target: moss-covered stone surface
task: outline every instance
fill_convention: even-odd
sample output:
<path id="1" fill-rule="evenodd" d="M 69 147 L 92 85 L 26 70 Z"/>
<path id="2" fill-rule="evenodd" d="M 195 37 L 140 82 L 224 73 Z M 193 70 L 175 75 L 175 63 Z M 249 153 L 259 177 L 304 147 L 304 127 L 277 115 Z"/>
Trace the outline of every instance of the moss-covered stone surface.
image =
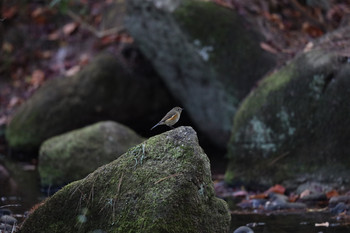
<path id="1" fill-rule="evenodd" d="M 108 121 L 98 123 L 51 138 L 45 141 L 40 148 L 39 159 L 39 170 L 42 186 L 60 186 L 76 180 L 81 179 L 99 167 L 114 160 L 127 151 L 131 147 L 140 143 L 143 139 L 130 129 L 115 122 Z"/>
<path id="2" fill-rule="evenodd" d="M 192 120 L 200 130 L 208 135 L 213 142 L 220 146 L 225 147 L 232 127 L 232 118 L 235 113 L 240 101 L 250 90 L 257 80 L 261 78 L 274 64 L 274 59 L 262 50 L 259 45 L 260 36 L 249 29 L 245 21 L 234 12 L 209 1 L 186 0 L 170 1 L 154 1 L 132 0 L 127 2 L 128 6 L 126 20 L 126 26 L 139 45 L 144 54 L 151 60 L 155 68 L 159 73 L 170 90 L 184 105 Z"/>
<path id="3" fill-rule="evenodd" d="M 91 63 L 75 76 L 64 78 L 56 78 L 49 81 L 34 94 L 30 99 L 20 106 L 6 130 L 6 137 L 11 147 L 18 150 L 27 150 L 25 151 L 37 150 L 42 142 L 50 137 L 100 121 L 105 120 L 113 120 L 127 125 L 131 125 L 134 129 L 144 128 L 147 123 L 151 126 L 154 121 L 154 114 L 158 111 L 168 111 L 172 101 L 172 99 L 162 85 L 160 80 L 156 77 L 150 77 L 135 73 L 126 69 L 116 57 L 106 53 L 102 53 L 94 59 Z"/>
<path id="4" fill-rule="evenodd" d="M 228 231 L 230 216 L 225 202 L 215 197 L 211 176 L 209 159 L 198 144 L 196 133 L 191 127 L 181 127 L 153 137 L 146 141 L 134 147 L 114 161 L 98 169 L 83 179 L 72 183 L 66 186 L 49 199 L 27 218 L 19 232 L 25 233 L 56 232 L 91 232 L 99 230 L 110 233 L 115 232 L 125 233 L 130 232 L 161 233 L 174 232 L 213 233 L 217 232 L 224 233 Z"/>
<path id="5" fill-rule="evenodd" d="M 269 185 L 288 180 L 295 180 L 300 177 L 308 179 L 343 185 L 350 183 L 350 162 L 348 140 L 350 136 L 350 108 L 346 107 L 350 96 L 348 88 L 350 84 L 350 65 L 347 61 L 347 58 L 325 49 L 316 49 L 307 53 L 302 54 L 278 71 L 262 80 L 259 85 L 242 103 L 235 117 L 231 140 L 228 147 L 230 163 L 226 173 L 226 181 L 230 182 L 241 181 L 248 183 L 257 183 Z"/>

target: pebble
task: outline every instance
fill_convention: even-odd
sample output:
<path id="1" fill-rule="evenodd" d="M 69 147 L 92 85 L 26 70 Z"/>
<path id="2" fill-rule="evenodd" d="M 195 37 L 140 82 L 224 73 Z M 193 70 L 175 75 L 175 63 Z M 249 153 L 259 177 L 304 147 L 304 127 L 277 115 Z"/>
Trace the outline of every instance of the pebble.
<path id="1" fill-rule="evenodd" d="M 343 195 L 339 196 L 335 196 L 331 198 L 330 197 L 329 204 L 331 206 L 335 206 L 339 203 L 341 202 L 346 203 L 350 203 L 350 195 Z"/>
<path id="2" fill-rule="evenodd" d="M 246 226 L 240 226 L 240 227 L 236 229 L 233 233 L 254 233 L 254 231 L 250 228 Z"/>
<path id="3" fill-rule="evenodd" d="M 0 218 L 0 222 L 7 224 L 13 225 L 17 223 L 17 219 L 9 215 L 4 215 Z"/>
<path id="4" fill-rule="evenodd" d="M 4 215 L 12 215 L 12 211 L 8 209 L 0 209 L 0 217 L 2 217 Z"/>
<path id="5" fill-rule="evenodd" d="M 332 214 L 336 214 L 336 215 L 344 212 L 350 210 L 350 207 L 344 203 L 343 202 L 339 202 L 335 207 L 331 208 L 330 207 L 330 211 Z"/>
<path id="6" fill-rule="evenodd" d="M 302 203 L 294 203 L 288 202 L 288 197 L 284 195 L 274 193 L 270 195 L 269 196 L 269 201 L 266 202 L 264 208 L 266 210 L 270 211 L 286 209 L 304 209 L 307 207 L 306 204 Z"/>
<path id="7" fill-rule="evenodd" d="M 4 233 L 11 232 L 13 228 L 13 226 L 12 225 L 0 223 L 0 232 L 6 232 Z"/>

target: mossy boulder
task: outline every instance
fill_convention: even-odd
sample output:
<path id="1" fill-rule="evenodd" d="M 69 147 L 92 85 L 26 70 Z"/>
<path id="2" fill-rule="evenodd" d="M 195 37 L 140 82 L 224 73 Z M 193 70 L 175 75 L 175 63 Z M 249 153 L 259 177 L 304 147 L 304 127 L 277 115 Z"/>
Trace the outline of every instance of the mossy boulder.
<path id="1" fill-rule="evenodd" d="M 39 170 L 42 186 L 60 186 L 76 180 L 81 179 L 101 166 L 114 160 L 127 151 L 131 147 L 136 145 L 144 140 L 133 131 L 127 127 L 115 122 L 108 121 L 101 122 L 54 137 L 47 140 L 40 146 L 39 161 Z"/>
<path id="2" fill-rule="evenodd" d="M 179 99 L 200 131 L 205 133 L 216 145 L 226 147 L 232 125 L 232 119 L 240 102 L 249 92 L 255 84 L 274 64 L 274 59 L 260 48 L 259 43 L 262 36 L 252 30 L 253 26 L 246 23 L 236 12 L 218 5 L 210 1 L 184 0 L 170 1 L 157 1 L 129 0 L 127 4 L 126 27 L 138 44 L 141 50 L 150 60 L 174 96 Z"/>
<path id="3" fill-rule="evenodd" d="M 229 227 L 230 217 L 226 202 L 215 197 L 211 175 L 209 159 L 202 149 L 198 144 L 196 133 L 191 127 L 180 127 L 153 137 L 146 141 L 134 147 L 114 161 L 98 169 L 83 179 L 72 183 L 66 186 L 50 198 L 29 216 L 22 226 L 19 232 L 31 233 L 50 232 L 111 232 L 178 233 L 182 232 L 205 233 L 226 233 Z"/>
<path id="4" fill-rule="evenodd" d="M 226 181 L 230 183 L 237 181 L 242 181 L 246 183 L 270 185 L 285 181 L 301 181 L 312 180 L 342 185 L 350 183 L 350 162 L 348 141 L 350 137 L 350 108 L 346 107 L 350 96 L 349 88 L 350 84 L 350 65 L 348 59 L 335 50 L 318 48 L 300 55 L 283 68 L 263 79 L 258 86 L 242 103 L 235 117 L 231 140 L 228 146 L 230 162 L 226 174 Z"/>
<path id="5" fill-rule="evenodd" d="M 79 128 L 99 121 L 108 120 L 112 120 L 129 126 L 136 130 L 151 126 L 154 122 L 154 114 L 158 111 L 168 111 L 172 99 L 162 85 L 161 80 L 154 76 L 149 77 L 129 70 L 115 57 L 107 53 L 102 53 L 80 72 L 73 77 L 57 78 L 49 81 L 21 106 L 14 115 L 6 130 L 6 136 L 10 147 L 19 150 L 36 151 L 44 140 L 71 130 Z"/>

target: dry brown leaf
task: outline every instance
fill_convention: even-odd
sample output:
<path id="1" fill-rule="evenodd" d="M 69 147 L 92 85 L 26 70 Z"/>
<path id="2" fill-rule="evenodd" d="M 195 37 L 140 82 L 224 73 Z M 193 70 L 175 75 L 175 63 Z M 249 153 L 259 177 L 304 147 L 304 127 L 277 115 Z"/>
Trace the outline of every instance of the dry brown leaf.
<path id="1" fill-rule="evenodd" d="M 329 200 L 331 197 L 339 196 L 339 194 L 336 190 L 332 190 L 328 192 L 327 191 L 326 195 Z"/>
<path id="2" fill-rule="evenodd" d="M 261 42 L 260 45 L 260 47 L 264 50 L 273 54 L 277 54 L 278 52 L 277 50 L 270 45 L 264 42 Z"/>
<path id="3" fill-rule="evenodd" d="M 22 101 L 19 97 L 15 96 L 13 96 L 10 101 L 7 107 L 10 108 L 12 108 L 20 104 Z"/>
<path id="4" fill-rule="evenodd" d="M 5 125 L 7 122 L 7 118 L 8 120 L 7 116 L 1 116 L 0 119 L 0 126 L 3 125 Z"/>
<path id="5" fill-rule="evenodd" d="M 35 70 L 34 70 L 31 76 L 30 83 L 34 88 L 36 88 L 40 86 L 44 81 L 45 77 L 45 73 L 41 70 L 37 70 L 39 69 Z"/>
<path id="6" fill-rule="evenodd" d="M 67 75 L 65 76 L 69 76 L 67 77 L 75 75 L 76 73 L 80 71 L 81 67 L 78 65 L 76 65 L 67 70 L 65 74 Z"/>
<path id="7" fill-rule="evenodd" d="M 76 22 L 70 22 L 72 23 L 68 23 L 63 26 L 63 31 L 64 35 L 70 35 L 78 28 L 79 24 Z"/>
<path id="8" fill-rule="evenodd" d="M 9 8 L 5 8 L 5 6 L 2 12 L 2 16 L 0 16 L 4 19 L 10 19 L 14 17 L 17 13 L 18 11 L 18 7 L 16 6 L 12 6 Z"/>
<path id="9" fill-rule="evenodd" d="M 307 189 L 305 190 L 300 194 L 300 198 L 302 198 L 311 194 L 311 191 Z"/>
<path id="10" fill-rule="evenodd" d="M 276 185 L 268 189 L 265 193 L 269 193 L 273 192 L 275 193 L 284 194 L 286 189 L 286 188 L 281 185 L 277 184 Z"/>
<path id="11" fill-rule="evenodd" d="M 54 31 L 48 35 L 48 40 L 53 41 L 58 40 L 60 38 L 60 34 L 58 30 L 57 30 L 55 31 Z"/>

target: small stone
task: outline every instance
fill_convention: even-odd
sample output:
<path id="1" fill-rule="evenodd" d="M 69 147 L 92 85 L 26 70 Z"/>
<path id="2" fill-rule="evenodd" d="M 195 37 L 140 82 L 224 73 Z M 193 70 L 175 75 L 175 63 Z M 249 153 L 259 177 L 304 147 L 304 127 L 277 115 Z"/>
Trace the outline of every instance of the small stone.
<path id="1" fill-rule="evenodd" d="M 0 217 L 4 215 L 11 215 L 12 213 L 12 211 L 8 209 L 0 209 Z"/>
<path id="2" fill-rule="evenodd" d="M 17 223 L 17 219 L 9 215 L 3 215 L 0 219 L 1 222 L 7 224 L 13 225 Z"/>
<path id="3" fill-rule="evenodd" d="M 339 203 L 334 207 L 330 209 L 330 211 L 332 214 L 336 214 L 336 215 L 344 212 L 345 211 L 349 210 L 350 209 L 349 206 L 348 207 L 345 203 L 341 202 Z"/>
<path id="4" fill-rule="evenodd" d="M 13 228 L 13 226 L 12 225 L 0 223 L 0 232 L 11 232 Z"/>
<path id="5" fill-rule="evenodd" d="M 335 206 L 339 203 L 341 202 L 346 203 L 350 203 L 350 195 L 343 195 L 341 196 L 337 196 L 330 198 L 329 203 L 330 206 Z"/>
<path id="6" fill-rule="evenodd" d="M 233 233 L 254 233 L 254 231 L 250 228 L 246 226 L 240 226 L 240 227 L 236 229 Z"/>

